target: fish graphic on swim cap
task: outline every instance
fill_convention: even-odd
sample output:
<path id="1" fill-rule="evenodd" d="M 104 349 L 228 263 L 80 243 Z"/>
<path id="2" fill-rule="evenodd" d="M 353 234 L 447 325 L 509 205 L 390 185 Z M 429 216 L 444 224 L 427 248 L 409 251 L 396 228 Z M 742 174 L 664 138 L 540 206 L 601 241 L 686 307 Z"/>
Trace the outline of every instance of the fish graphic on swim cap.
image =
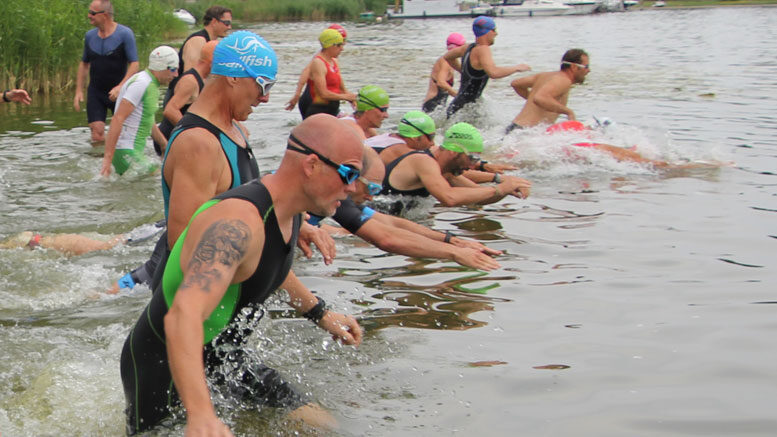
<path id="1" fill-rule="evenodd" d="M 224 38 L 217 46 L 214 52 L 211 73 L 229 77 L 248 77 L 255 78 L 259 76 L 275 81 L 278 67 L 277 56 L 269 43 L 260 36 L 250 31 L 237 31 Z"/>

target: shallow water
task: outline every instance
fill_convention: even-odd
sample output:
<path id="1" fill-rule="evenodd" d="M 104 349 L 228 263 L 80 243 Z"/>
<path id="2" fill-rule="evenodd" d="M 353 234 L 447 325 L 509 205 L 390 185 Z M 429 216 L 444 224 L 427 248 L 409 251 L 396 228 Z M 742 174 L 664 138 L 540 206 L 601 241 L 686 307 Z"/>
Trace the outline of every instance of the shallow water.
<path id="1" fill-rule="evenodd" d="M 353 237 L 338 239 L 338 257 L 333 265 L 299 259 L 297 273 L 336 308 L 358 315 L 368 334 L 359 350 L 338 346 L 308 322 L 294 318 L 275 302 L 254 343 L 258 354 L 337 415 L 344 435 L 736 435 L 773 435 L 775 386 L 775 243 L 777 127 L 773 98 L 777 93 L 777 8 L 724 8 L 699 10 L 638 11 L 587 16 L 497 20 L 499 35 L 492 51 L 497 64 L 529 63 L 535 71 L 553 70 L 565 49 L 580 46 L 590 52 L 592 70 L 585 83 L 572 91 L 569 104 L 584 122 L 607 116 L 617 123 L 602 134 L 609 143 L 631 146 L 656 159 L 734 161 L 733 167 L 662 171 L 591 154 L 584 160 L 568 160 L 561 141 L 537 133 L 501 134 L 522 105 L 505 79 L 490 82 L 481 106 L 462 115 L 483 129 L 491 156 L 527 165 L 517 174 L 535 181 L 529 200 L 510 198 L 491 206 L 420 210 L 423 224 L 478 239 L 508 253 L 498 259 L 503 268 L 481 276 L 454 263 L 388 255 Z M 71 435 L 120 435 L 123 431 L 123 399 L 117 359 L 126 334 L 150 296 L 147 289 L 111 298 L 100 293 L 121 273 L 146 259 L 152 242 L 72 258 L 49 251 L 0 250 L 0 432 L 4 436 Z M 162 217 L 158 179 L 139 175 L 101 180 L 98 175 L 100 159 L 90 147 L 84 115 L 68 111 L 69 99 L 36 102 L 31 108 L 3 105 L 0 123 L 0 238 L 23 231 L 120 233 Z M 470 36 L 468 18 L 348 26 L 349 42 L 340 62 L 350 89 L 374 82 L 391 93 L 391 115 L 384 127 L 393 127 L 403 112 L 420 107 L 432 62 L 442 54 L 444 37 L 453 30 Z M 280 80 L 269 103 L 258 108 L 247 123 L 263 171 L 277 166 L 289 129 L 299 121 L 299 113 L 282 111 L 298 74 L 316 50 L 315 38 L 326 23 L 262 24 L 254 29 L 270 41 L 280 56 Z M 234 409 L 222 402 L 221 411 L 238 435 L 294 434 L 277 412 Z M 162 429 L 162 435 L 182 435 L 181 425 Z"/>

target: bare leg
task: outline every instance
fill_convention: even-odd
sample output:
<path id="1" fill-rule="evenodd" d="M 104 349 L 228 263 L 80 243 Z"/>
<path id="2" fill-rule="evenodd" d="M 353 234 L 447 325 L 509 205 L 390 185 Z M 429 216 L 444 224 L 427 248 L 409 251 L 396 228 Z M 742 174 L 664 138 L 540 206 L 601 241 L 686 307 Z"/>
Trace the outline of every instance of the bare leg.
<path id="1" fill-rule="evenodd" d="M 76 234 L 59 234 L 50 236 L 43 236 L 40 241 L 40 247 L 54 249 L 69 255 L 80 255 L 94 251 L 101 250 L 107 250 L 124 241 L 124 236 L 120 235 L 112 238 L 108 241 L 102 241 Z"/>
<path id="2" fill-rule="evenodd" d="M 88 124 L 91 130 L 91 136 L 92 146 L 95 147 L 99 145 L 98 143 L 104 142 L 105 138 L 105 121 L 95 121 Z"/>
<path id="3" fill-rule="evenodd" d="M 293 420 L 301 421 L 310 426 L 321 429 L 329 430 L 333 430 L 337 428 L 337 423 L 333 416 L 318 405 L 314 404 L 307 404 L 290 412 L 287 417 Z"/>

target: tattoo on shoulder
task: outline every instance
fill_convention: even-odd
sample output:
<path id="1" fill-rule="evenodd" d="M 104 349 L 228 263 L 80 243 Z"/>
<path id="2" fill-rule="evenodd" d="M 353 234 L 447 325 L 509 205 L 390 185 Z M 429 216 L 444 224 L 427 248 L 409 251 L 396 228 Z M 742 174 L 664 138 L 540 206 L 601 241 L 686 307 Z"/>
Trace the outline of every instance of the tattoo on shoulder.
<path id="1" fill-rule="evenodd" d="M 181 286 L 196 286 L 209 293 L 211 284 L 222 277 L 220 266 L 230 267 L 237 263 L 246 253 L 251 236 L 250 228 L 242 221 L 238 220 L 218 220 L 205 230 L 195 250 L 189 263 L 185 281 Z"/>

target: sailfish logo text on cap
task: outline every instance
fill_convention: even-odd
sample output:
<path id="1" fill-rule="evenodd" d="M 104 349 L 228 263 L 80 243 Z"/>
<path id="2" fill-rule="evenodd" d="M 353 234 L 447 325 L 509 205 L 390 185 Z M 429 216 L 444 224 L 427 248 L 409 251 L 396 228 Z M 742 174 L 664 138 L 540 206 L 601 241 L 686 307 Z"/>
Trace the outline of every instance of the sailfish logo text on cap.
<path id="1" fill-rule="evenodd" d="M 273 60 L 268 56 L 258 57 L 253 54 L 247 54 L 255 52 L 255 47 L 258 46 L 267 51 L 268 47 L 266 46 L 254 36 L 249 35 L 241 39 L 236 40 L 234 45 L 226 45 L 226 47 L 230 48 L 240 55 L 239 58 L 244 64 L 250 67 L 254 66 L 258 67 L 265 66 L 272 66 Z"/>

